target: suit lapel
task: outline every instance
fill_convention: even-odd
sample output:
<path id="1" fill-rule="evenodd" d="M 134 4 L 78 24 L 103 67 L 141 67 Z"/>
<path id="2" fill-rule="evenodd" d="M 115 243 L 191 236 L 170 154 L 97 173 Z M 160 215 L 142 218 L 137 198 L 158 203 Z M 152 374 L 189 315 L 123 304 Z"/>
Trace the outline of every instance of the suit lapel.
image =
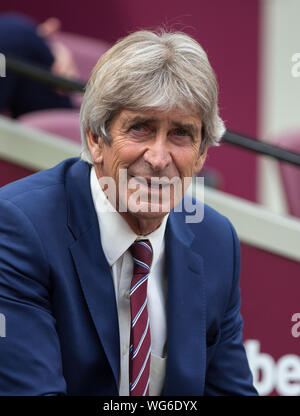
<path id="1" fill-rule="evenodd" d="M 70 230 L 75 238 L 75 242 L 71 245 L 70 249 L 85 298 L 92 318 L 100 340 L 112 369 L 116 384 L 116 391 L 118 391 L 119 371 L 120 367 L 119 358 L 120 351 L 119 344 L 119 334 L 117 310 L 113 283 L 110 269 L 102 249 L 98 221 L 91 194 L 90 185 L 90 170 L 87 164 L 83 162 L 77 162 L 71 168 L 66 181 L 66 190 L 68 197 L 68 225 Z"/>
<path id="2" fill-rule="evenodd" d="M 168 395 L 203 395 L 206 361 L 206 329 L 204 280 L 202 256 L 193 251 L 193 241 L 195 237 L 188 225 L 184 223 L 184 218 L 182 214 L 172 212 L 169 217 L 166 230 L 166 257 L 168 281 L 168 343 L 167 348 L 168 354 L 166 376 L 163 394 Z M 69 168 L 66 178 L 66 190 L 68 201 L 68 226 L 75 240 L 70 249 L 85 298 L 98 335 L 114 374 L 117 393 L 118 387 L 120 360 L 118 317 L 113 284 L 110 270 L 101 245 L 98 221 L 93 202 L 90 187 L 90 170 L 86 162 L 76 162 Z"/>
<path id="3" fill-rule="evenodd" d="M 166 378 L 163 393 L 165 395 L 202 395 L 204 390 L 206 358 L 206 318 L 205 293 L 202 257 L 192 249 L 194 236 L 188 225 L 184 223 L 183 215 L 172 213 L 169 218 L 166 231 L 166 258 L 168 281 L 168 309 L 167 360 Z"/>

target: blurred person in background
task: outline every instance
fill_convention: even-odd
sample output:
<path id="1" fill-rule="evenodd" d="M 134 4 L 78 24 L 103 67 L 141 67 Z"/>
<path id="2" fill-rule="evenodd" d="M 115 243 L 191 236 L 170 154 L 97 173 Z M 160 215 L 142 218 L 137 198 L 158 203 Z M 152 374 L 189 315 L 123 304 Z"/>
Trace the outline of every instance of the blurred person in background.
<path id="1" fill-rule="evenodd" d="M 53 74 L 68 78 L 76 78 L 78 74 L 71 52 L 63 45 L 59 42 L 49 42 L 48 39 L 54 33 L 59 31 L 61 27 L 60 21 L 55 18 L 49 18 L 44 22 L 37 25 L 33 20 L 26 16 L 14 13 L 8 13 L 0 16 L 0 53 L 7 57 L 17 58 L 21 60 L 35 65 L 44 69 L 50 70 Z M 0 78 L 0 112 L 5 112 L 15 118 L 27 112 L 45 109 L 58 108 L 72 108 L 73 105 L 68 95 L 58 91 L 45 84 L 20 75 L 8 69 L 5 77 Z"/>

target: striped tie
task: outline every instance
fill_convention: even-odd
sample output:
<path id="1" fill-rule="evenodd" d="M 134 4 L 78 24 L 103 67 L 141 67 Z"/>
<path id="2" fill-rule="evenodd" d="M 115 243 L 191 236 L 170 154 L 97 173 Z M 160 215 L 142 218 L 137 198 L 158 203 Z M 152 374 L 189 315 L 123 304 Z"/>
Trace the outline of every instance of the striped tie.
<path id="1" fill-rule="evenodd" d="M 131 323 L 131 328 L 129 358 L 129 384 L 130 396 L 142 396 L 149 395 L 150 367 L 151 343 L 150 329 L 147 305 L 147 284 L 152 258 L 152 247 L 149 240 L 140 240 L 134 242 L 130 248 L 134 263 L 133 277 L 131 282 L 130 295 Z"/>

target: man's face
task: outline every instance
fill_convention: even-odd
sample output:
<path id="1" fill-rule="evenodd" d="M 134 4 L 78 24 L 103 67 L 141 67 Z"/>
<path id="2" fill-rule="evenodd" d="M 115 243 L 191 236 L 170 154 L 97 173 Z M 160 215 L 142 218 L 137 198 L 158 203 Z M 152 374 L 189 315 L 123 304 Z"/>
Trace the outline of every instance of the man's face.
<path id="1" fill-rule="evenodd" d="M 201 130 L 202 124 L 198 115 L 188 110 L 174 109 L 170 111 L 149 110 L 145 111 L 135 111 L 123 109 L 111 121 L 110 128 L 111 144 L 105 144 L 101 138 L 92 138 L 91 134 L 88 134 L 88 143 L 95 165 L 97 177 L 110 177 L 114 179 L 116 184 L 117 198 L 116 208 L 120 212 L 120 206 L 126 206 L 128 210 L 127 215 L 150 220 L 159 220 L 181 200 L 189 182 L 184 183 L 184 178 L 190 178 L 202 168 L 206 155 L 206 149 L 200 156 L 199 151 L 201 143 Z M 120 170 L 125 168 L 126 183 L 122 183 L 119 190 Z M 158 178 L 163 185 L 158 187 L 157 182 Z M 140 203 L 137 210 L 136 202 Z M 171 179 L 176 184 L 171 184 Z"/>

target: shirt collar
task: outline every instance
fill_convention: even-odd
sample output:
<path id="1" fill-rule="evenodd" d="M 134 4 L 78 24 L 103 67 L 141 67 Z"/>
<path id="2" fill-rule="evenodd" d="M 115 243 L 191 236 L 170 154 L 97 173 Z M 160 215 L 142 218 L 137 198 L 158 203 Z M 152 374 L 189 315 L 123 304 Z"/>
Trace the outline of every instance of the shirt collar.
<path id="1" fill-rule="evenodd" d="M 130 227 L 121 215 L 114 208 L 107 199 L 98 181 L 94 167 L 91 168 L 90 181 L 91 191 L 94 204 L 98 219 L 102 246 L 104 253 L 109 264 L 111 266 L 126 252 L 136 239 L 148 239 L 151 243 L 153 251 L 152 269 L 158 260 L 164 247 L 163 244 L 166 224 L 169 214 L 165 215 L 161 224 L 156 230 L 146 236 L 137 235 Z"/>

